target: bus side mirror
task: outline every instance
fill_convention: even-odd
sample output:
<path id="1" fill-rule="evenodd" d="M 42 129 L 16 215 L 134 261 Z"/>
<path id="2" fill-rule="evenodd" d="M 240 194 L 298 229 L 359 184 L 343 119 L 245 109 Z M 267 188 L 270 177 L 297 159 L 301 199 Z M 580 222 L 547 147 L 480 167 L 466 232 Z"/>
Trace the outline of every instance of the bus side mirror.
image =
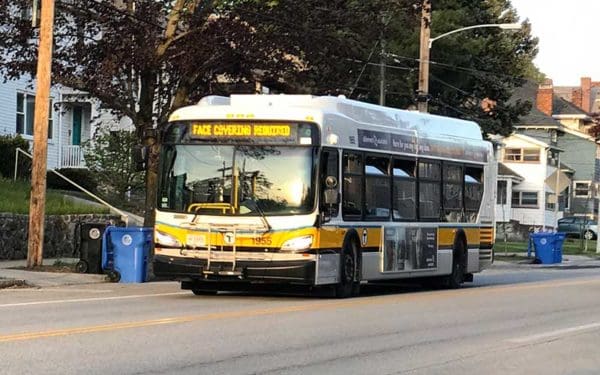
<path id="1" fill-rule="evenodd" d="M 339 193 L 337 189 L 337 179 L 332 176 L 327 176 L 325 180 L 324 201 L 325 205 L 331 206 L 337 204 L 339 201 Z"/>
<path id="2" fill-rule="evenodd" d="M 147 147 L 142 145 L 134 145 L 132 149 L 132 167 L 134 172 L 140 172 L 146 170 L 147 158 Z"/>

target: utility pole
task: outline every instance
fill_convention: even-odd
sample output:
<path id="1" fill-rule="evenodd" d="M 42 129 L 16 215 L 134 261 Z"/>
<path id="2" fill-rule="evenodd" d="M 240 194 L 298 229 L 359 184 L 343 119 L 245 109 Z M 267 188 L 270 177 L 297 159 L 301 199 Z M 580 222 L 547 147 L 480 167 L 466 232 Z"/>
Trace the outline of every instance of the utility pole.
<path id="1" fill-rule="evenodd" d="M 384 106 L 386 102 L 386 79 L 385 75 L 386 67 L 385 37 L 386 30 L 389 20 L 385 13 L 381 13 L 381 24 L 380 41 L 379 39 L 381 49 L 380 64 L 380 81 L 379 104 L 382 106 Z"/>
<path id="2" fill-rule="evenodd" d="M 385 85 L 386 87 L 385 76 L 385 41 L 382 34 L 380 45 L 381 43 L 381 53 L 380 76 L 380 85 L 379 104 L 384 107 L 386 100 L 386 92 Z"/>
<path id="3" fill-rule="evenodd" d="M 35 101 L 33 158 L 29 218 L 28 252 L 27 263 L 28 268 L 42 265 L 43 253 L 46 180 L 47 152 L 49 101 L 51 78 L 51 71 L 53 36 L 54 6 L 54 0 L 42 0 L 40 33 L 38 54 L 37 75 L 36 73 L 37 88 Z"/>
<path id="4" fill-rule="evenodd" d="M 417 96 L 418 102 L 418 108 L 419 112 L 428 112 L 429 77 L 430 43 L 431 19 L 431 0 L 423 0 L 421 22 L 420 45 L 419 71 L 418 90 Z"/>

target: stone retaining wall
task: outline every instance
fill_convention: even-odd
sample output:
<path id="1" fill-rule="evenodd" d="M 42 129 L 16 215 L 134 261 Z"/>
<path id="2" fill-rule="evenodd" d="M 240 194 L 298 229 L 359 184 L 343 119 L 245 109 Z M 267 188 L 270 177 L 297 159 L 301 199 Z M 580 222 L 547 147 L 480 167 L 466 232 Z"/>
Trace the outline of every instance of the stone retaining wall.
<path id="1" fill-rule="evenodd" d="M 539 231 L 540 228 L 527 225 L 523 225 L 516 221 L 511 221 L 504 223 L 500 222 L 496 223 L 496 242 L 498 243 L 504 241 L 504 232 L 506 232 L 506 240 L 510 242 L 517 241 L 527 241 L 532 230 L 538 229 Z"/>
<path id="2" fill-rule="evenodd" d="M 109 223 L 113 225 L 123 225 L 119 216 L 111 215 L 88 214 L 84 215 L 47 215 L 45 220 L 43 258 L 71 257 L 79 257 L 78 249 L 75 249 L 75 231 L 78 223 Z M 16 214 L 0 213 L 0 260 L 27 259 L 27 246 L 29 216 Z"/>

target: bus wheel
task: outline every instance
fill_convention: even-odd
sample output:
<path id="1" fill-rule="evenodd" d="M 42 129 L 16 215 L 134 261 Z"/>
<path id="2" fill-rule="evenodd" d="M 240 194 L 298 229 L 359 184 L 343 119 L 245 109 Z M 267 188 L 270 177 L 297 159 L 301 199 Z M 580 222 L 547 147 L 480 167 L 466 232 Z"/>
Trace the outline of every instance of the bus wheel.
<path id="1" fill-rule="evenodd" d="M 451 289 L 455 289 L 460 288 L 464 280 L 465 265 L 464 262 L 465 249 L 465 245 L 463 241 L 459 240 L 456 245 L 453 253 L 452 270 L 451 274 L 446 277 L 446 283 L 447 287 Z"/>
<path id="2" fill-rule="evenodd" d="M 342 249 L 340 260 L 341 264 L 340 269 L 339 282 L 335 288 L 335 294 L 337 298 L 346 298 L 352 296 L 354 291 L 357 294 L 359 286 L 355 285 L 356 262 L 356 245 L 354 241 L 351 240 L 347 241 Z"/>

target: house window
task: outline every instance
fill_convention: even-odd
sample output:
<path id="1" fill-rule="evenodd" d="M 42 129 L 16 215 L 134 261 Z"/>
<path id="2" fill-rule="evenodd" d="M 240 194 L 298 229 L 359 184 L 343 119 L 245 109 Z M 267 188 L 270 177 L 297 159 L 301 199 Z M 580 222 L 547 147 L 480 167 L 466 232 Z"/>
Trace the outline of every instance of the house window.
<path id="1" fill-rule="evenodd" d="M 550 166 L 555 166 L 556 168 L 558 161 L 558 152 L 554 150 L 549 150 L 547 154 L 547 164 Z"/>
<path id="2" fill-rule="evenodd" d="M 564 211 L 564 210 L 568 210 L 570 207 L 570 189 L 568 186 L 559 197 L 559 210 Z"/>
<path id="3" fill-rule="evenodd" d="M 506 148 L 508 149 L 505 149 L 505 155 L 504 160 L 507 161 L 520 161 L 522 160 L 521 155 L 521 149 L 510 148 Z"/>
<path id="4" fill-rule="evenodd" d="M 538 208 L 538 192 L 529 192 L 513 191 L 511 199 L 511 203 L 512 207 Z"/>
<path id="5" fill-rule="evenodd" d="M 574 184 L 574 196 L 578 198 L 589 198 L 590 182 L 588 181 L 581 181 L 577 182 L 577 180 Z"/>
<path id="6" fill-rule="evenodd" d="M 506 148 L 504 152 L 504 161 L 511 162 L 540 162 L 540 150 L 531 148 Z"/>
<path id="7" fill-rule="evenodd" d="M 499 180 L 497 183 L 497 202 L 495 202 L 499 205 L 503 205 L 507 204 L 507 181 L 503 180 Z"/>
<path id="8" fill-rule="evenodd" d="M 540 160 L 540 151 L 537 149 L 523 149 L 523 161 L 528 162 L 539 162 Z"/>
<path id="9" fill-rule="evenodd" d="M 546 195 L 546 210 L 553 211 L 554 211 L 556 203 L 556 195 L 552 193 L 547 192 Z"/>
<path id="10" fill-rule="evenodd" d="M 16 133 L 29 136 L 33 136 L 34 128 L 35 98 L 35 96 L 24 93 L 17 93 L 16 118 Z M 50 99 L 48 122 L 48 139 L 52 139 L 53 133 L 52 103 Z"/>

